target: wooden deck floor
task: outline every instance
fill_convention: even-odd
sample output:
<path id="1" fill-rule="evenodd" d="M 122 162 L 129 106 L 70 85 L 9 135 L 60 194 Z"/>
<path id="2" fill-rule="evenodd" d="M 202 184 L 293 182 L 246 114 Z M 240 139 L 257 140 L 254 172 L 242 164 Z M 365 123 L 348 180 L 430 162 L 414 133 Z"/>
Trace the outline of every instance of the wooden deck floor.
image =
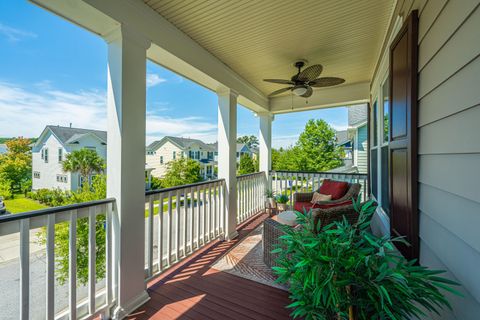
<path id="1" fill-rule="evenodd" d="M 239 228 L 239 238 L 231 242 L 216 242 L 206 248 L 174 269 L 170 270 L 159 278 L 150 283 L 148 289 L 151 300 L 131 314 L 127 319 L 191 319 L 195 320 L 212 319 L 233 319 L 237 320 L 246 319 L 273 319 L 277 320 L 290 319 L 289 311 L 284 308 L 289 302 L 287 292 L 223 272 L 215 270 L 210 267 L 216 260 L 263 221 L 267 215 L 262 215 Z"/>

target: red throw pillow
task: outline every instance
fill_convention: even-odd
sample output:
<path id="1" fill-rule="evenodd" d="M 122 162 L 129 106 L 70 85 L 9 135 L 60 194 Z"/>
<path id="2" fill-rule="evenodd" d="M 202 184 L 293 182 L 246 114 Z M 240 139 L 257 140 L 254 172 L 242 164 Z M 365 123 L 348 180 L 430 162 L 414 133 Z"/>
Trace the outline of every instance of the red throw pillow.
<path id="1" fill-rule="evenodd" d="M 324 204 L 317 204 L 317 208 L 325 209 L 329 209 L 330 208 L 339 206 L 352 205 L 352 200 L 347 200 L 340 202 L 336 203 Z"/>
<path id="2" fill-rule="evenodd" d="M 329 179 L 325 179 L 322 184 L 318 192 L 322 194 L 330 195 L 332 196 L 332 200 L 336 200 L 339 199 L 345 195 L 347 191 L 349 186 L 348 182 L 344 182 L 331 180 Z"/>

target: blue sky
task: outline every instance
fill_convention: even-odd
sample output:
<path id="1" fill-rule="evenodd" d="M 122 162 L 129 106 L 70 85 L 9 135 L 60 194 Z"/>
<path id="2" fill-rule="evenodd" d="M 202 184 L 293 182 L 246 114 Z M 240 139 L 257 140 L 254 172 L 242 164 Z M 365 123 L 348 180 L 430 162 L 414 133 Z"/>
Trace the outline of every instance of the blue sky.
<path id="1" fill-rule="evenodd" d="M 106 97 L 107 47 L 102 39 L 52 14 L 25 1 L 0 1 L 0 137 L 13 136 L 37 137 L 47 124 L 81 127 L 106 130 Z M 217 120 L 217 99 L 214 93 L 155 64 L 147 62 L 147 143 L 167 135 L 198 138 L 211 142 L 216 140 Z M 273 127 L 273 143 L 275 147 L 293 145 L 307 120 L 313 118 L 323 118 L 337 129 L 345 129 L 347 124 L 347 108 L 336 108 L 275 116 Z M 238 114 L 238 135 L 258 135 L 258 120 L 251 111 L 239 105 Z"/>

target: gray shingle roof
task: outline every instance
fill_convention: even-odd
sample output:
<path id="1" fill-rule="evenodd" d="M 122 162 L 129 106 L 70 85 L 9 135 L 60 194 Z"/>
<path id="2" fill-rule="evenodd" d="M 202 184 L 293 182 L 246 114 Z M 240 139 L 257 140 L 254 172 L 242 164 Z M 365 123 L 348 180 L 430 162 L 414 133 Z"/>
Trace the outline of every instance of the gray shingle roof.
<path id="1" fill-rule="evenodd" d="M 0 144 L 0 154 L 3 154 L 7 152 L 8 150 L 7 146 L 5 145 L 7 144 Z"/>
<path id="2" fill-rule="evenodd" d="M 166 136 L 160 140 L 155 141 L 151 143 L 151 144 L 147 146 L 147 150 L 151 150 L 154 151 L 157 149 L 167 141 L 169 141 L 176 145 L 180 148 L 183 149 L 187 149 L 193 145 L 197 144 L 198 145 L 203 149 L 209 151 L 214 151 L 211 144 L 207 144 L 200 140 L 187 138 L 168 136 Z"/>
<path id="3" fill-rule="evenodd" d="M 341 145 L 351 140 L 349 138 L 348 135 L 348 131 L 346 130 L 342 130 L 344 131 L 336 131 L 336 141 L 337 145 Z"/>
<path id="4" fill-rule="evenodd" d="M 351 126 L 355 126 L 359 124 L 363 123 L 367 121 L 367 117 L 368 111 L 367 105 L 363 104 L 361 105 L 355 105 L 348 107 L 348 125 Z"/>
<path id="5" fill-rule="evenodd" d="M 244 148 L 246 144 L 242 143 L 237 143 L 236 150 L 238 152 L 239 152 Z M 208 144 L 208 145 L 212 147 L 215 151 L 218 151 L 218 142 L 214 142 L 216 143 Z M 249 151 L 253 152 L 252 150 Z M 248 146 L 247 147 L 248 149 Z"/>
<path id="6" fill-rule="evenodd" d="M 51 130 L 54 135 L 59 139 L 61 143 L 66 144 L 73 142 L 77 139 L 87 134 L 92 134 L 98 137 L 98 138 L 106 143 L 107 141 L 107 132 L 105 131 L 77 128 L 65 127 L 49 125 L 44 131 L 47 129 Z"/>

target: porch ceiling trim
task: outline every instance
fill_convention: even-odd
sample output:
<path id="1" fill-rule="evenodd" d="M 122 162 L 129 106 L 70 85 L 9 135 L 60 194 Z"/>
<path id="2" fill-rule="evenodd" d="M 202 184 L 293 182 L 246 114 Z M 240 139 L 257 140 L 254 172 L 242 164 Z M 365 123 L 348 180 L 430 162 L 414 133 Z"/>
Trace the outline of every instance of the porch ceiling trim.
<path id="1" fill-rule="evenodd" d="M 350 105 L 362 103 L 367 103 L 369 100 L 369 96 L 370 82 L 363 82 L 354 84 L 346 85 L 335 87 L 316 89 L 314 95 L 307 99 L 296 96 L 284 96 L 274 97 L 270 99 L 270 110 L 273 114 L 277 114 L 318 109 Z"/>
<path id="2" fill-rule="evenodd" d="M 133 0 L 65 0 L 61 1 L 51 0 L 29 0 L 32 2 L 102 37 L 109 34 L 122 23 L 152 41 L 152 45 L 147 53 L 149 59 L 213 91 L 217 91 L 225 87 L 232 89 L 239 93 L 239 103 L 257 112 L 268 111 L 269 105 L 268 99 L 265 95 L 222 62 L 177 28 L 142 2 Z"/>

